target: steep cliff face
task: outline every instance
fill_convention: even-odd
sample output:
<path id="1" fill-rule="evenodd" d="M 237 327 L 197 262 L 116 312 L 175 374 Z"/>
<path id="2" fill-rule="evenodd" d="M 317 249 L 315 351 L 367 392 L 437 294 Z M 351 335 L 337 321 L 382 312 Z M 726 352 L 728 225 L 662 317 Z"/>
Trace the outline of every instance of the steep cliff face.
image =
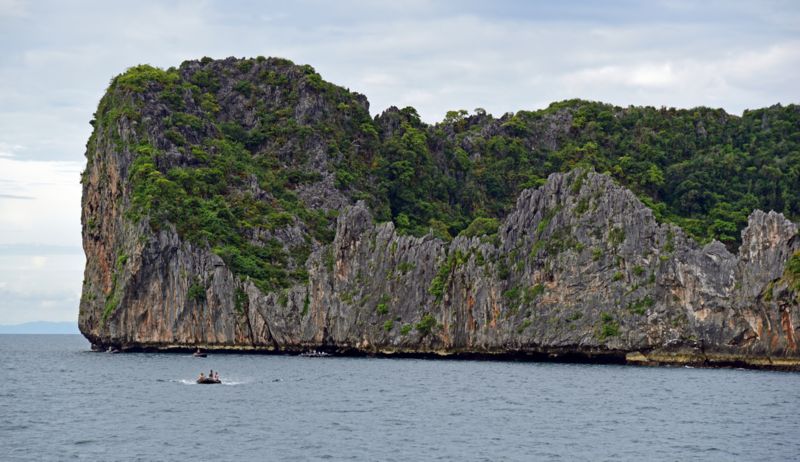
<path id="1" fill-rule="evenodd" d="M 169 111 L 167 103 L 145 104 L 132 113 L 100 120 L 89 146 L 89 162 L 84 176 L 83 221 L 87 261 L 79 324 L 84 335 L 97 347 L 176 349 L 194 347 L 273 351 L 301 351 L 309 348 L 362 353 L 524 355 L 542 358 L 577 358 L 649 364 L 666 363 L 800 368 L 798 282 L 786 265 L 800 250 L 797 227 L 778 213 L 752 212 L 736 256 L 716 241 L 700 247 L 677 226 L 657 223 L 651 210 L 609 177 L 583 169 L 550 175 L 542 187 L 523 190 L 495 234 L 472 236 L 468 232 L 448 242 L 437 237 L 400 235 L 392 222 L 378 223 L 356 189 L 335 188 L 334 161 L 327 146 L 334 138 L 330 127 L 345 123 L 316 92 L 303 90 L 308 74 L 267 61 L 245 71 L 283 73 L 298 81 L 294 119 L 305 126 L 303 139 L 259 140 L 286 154 L 280 166 L 313 173 L 314 180 L 293 185 L 293 198 L 282 197 L 253 172 L 233 172 L 239 182 L 234 193 L 275 205 L 277 211 L 300 210 L 294 217 L 279 215 L 280 227 L 262 221 L 241 229 L 245 241 L 211 235 L 196 240 L 193 227 L 155 219 L 161 188 L 147 197 L 149 209 L 141 206 L 141 157 L 152 148 L 160 152 L 151 158 L 159 169 L 146 171 L 156 185 L 182 178 L 178 173 L 158 177 L 167 164 L 179 168 L 201 162 L 170 131 L 199 142 L 215 135 L 215 127 L 190 120 L 194 130 L 174 122 L 167 128 L 160 113 Z M 216 95 L 222 118 L 247 120 L 251 131 L 258 126 L 255 115 L 224 99 L 239 97 L 224 80 Z M 248 246 L 279 249 L 261 259 L 270 264 L 252 270 L 243 252 Z M 332 210 L 339 210 L 332 235 L 314 229 L 313 215 L 323 221 L 333 216 Z M 191 63 L 179 69 L 187 81 L 203 69 Z M 182 107 L 191 114 L 192 88 L 186 88 Z M 366 110 L 366 101 L 356 98 L 345 104 Z M 268 85 L 263 90 L 268 102 L 277 98 Z M 212 155 L 225 148 L 207 142 Z M 288 154 L 291 150 L 304 151 L 302 157 Z"/>
<path id="2" fill-rule="evenodd" d="M 144 243 L 134 232 L 128 260 L 112 287 L 120 287 L 119 307 L 102 323 L 102 313 L 84 300 L 80 327 L 93 343 L 124 347 L 189 347 L 298 350 L 311 347 L 373 352 L 440 353 L 627 355 L 630 361 L 735 363 L 788 366 L 799 360 L 796 337 L 800 328 L 800 315 L 793 291 L 783 279 L 785 261 L 800 248 L 796 226 L 775 213 L 753 212 L 738 257 L 715 241 L 701 248 L 674 226 L 657 224 L 650 211 L 630 193 L 605 176 L 589 172 L 552 175 L 545 187 L 525 191 L 495 237 L 460 237 L 448 244 L 431 236 L 420 238 L 398 235 L 391 223 L 375 224 L 363 202 L 346 208 L 338 219 L 334 243 L 317 250 L 308 261 L 309 282 L 268 294 L 235 276 L 215 254 L 180 241 L 173 231 L 162 231 Z M 190 297 L 196 274 L 204 288 L 202 296 Z"/>

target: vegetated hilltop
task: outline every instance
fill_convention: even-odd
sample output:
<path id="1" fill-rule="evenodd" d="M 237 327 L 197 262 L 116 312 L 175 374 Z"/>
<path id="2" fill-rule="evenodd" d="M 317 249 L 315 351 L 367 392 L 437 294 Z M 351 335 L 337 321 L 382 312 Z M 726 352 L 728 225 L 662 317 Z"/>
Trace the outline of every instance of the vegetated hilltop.
<path id="1" fill-rule="evenodd" d="M 797 363 L 797 288 L 800 272 L 796 226 L 779 214 L 750 213 L 759 207 L 796 218 L 800 213 L 800 108 L 793 105 L 745 112 L 742 118 L 706 108 L 690 110 L 620 107 L 575 100 L 495 118 L 482 110 L 452 112 L 438 125 L 423 124 L 413 108 L 391 108 L 372 118 L 365 97 L 324 81 L 311 67 L 276 58 L 210 60 L 206 58 L 166 70 L 140 65 L 115 78 L 99 105 L 87 151 L 82 214 L 87 263 L 80 317 L 81 330 L 97 346 L 184 348 L 194 346 L 290 350 L 313 347 L 370 352 L 605 355 L 633 360 L 766 364 L 781 358 L 785 368 Z"/>

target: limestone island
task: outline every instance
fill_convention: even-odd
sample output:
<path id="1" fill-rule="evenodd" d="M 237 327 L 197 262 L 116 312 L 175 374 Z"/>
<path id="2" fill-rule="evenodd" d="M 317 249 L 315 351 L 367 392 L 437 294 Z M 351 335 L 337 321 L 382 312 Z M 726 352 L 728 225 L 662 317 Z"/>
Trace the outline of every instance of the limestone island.
<path id="1" fill-rule="evenodd" d="M 482 109 L 451 111 L 440 124 L 425 124 L 413 108 L 391 108 L 372 118 L 366 97 L 323 80 L 313 67 L 278 58 L 195 60 L 164 70 L 141 64 L 113 79 L 96 112 L 82 176 L 82 228 L 86 262 L 79 318 L 80 330 L 96 349 L 128 351 L 233 351 L 517 359 L 658 365 L 722 366 L 800 371 L 800 240 L 794 220 L 800 213 L 800 107 L 779 105 L 734 116 L 718 109 L 628 108 L 580 100 L 557 102 L 545 109 L 492 116 Z"/>

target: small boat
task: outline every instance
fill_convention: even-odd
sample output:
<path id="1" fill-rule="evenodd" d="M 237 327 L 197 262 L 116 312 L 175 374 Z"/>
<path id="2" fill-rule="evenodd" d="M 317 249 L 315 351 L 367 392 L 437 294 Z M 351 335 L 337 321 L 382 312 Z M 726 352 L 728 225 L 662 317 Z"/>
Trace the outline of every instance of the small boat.
<path id="1" fill-rule="evenodd" d="M 202 358 L 206 358 L 207 356 L 207 354 L 198 349 L 198 350 L 193 353 L 194 358 L 195 357 Z"/>
<path id="2" fill-rule="evenodd" d="M 222 384 L 221 380 L 217 380 L 212 378 L 205 377 L 201 379 L 197 379 L 196 383 L 201 384 Z"/>

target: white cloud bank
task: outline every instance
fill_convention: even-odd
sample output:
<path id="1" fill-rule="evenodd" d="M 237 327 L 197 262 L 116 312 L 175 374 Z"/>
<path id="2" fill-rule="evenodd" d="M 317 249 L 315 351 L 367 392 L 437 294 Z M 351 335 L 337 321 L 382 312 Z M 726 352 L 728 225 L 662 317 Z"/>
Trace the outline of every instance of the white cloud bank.
<path id="1" fill-rule="evenodd" d="M 81 165 L 75 162 L 51 161 L 24 161 L 13 158 L 0 157 L 0 244 L 33 243 L 80 247 L 80 204 L 81 188 L 79 184 Z"/>
<path id="2" fill-rule="evenodd" d="M 79 164 L 74 162 L 23 161 L 13 158 L 0 156 L 0 264 L 0 324 L 14 324 L 39 320 L 62 321 L 75 321 L 77 314 L 77 308 L 80 295 L 84 259 L 80 245 L 80 203 Z M 27 243 L 46 243 L 49 245 L 31 245 Z"/>

